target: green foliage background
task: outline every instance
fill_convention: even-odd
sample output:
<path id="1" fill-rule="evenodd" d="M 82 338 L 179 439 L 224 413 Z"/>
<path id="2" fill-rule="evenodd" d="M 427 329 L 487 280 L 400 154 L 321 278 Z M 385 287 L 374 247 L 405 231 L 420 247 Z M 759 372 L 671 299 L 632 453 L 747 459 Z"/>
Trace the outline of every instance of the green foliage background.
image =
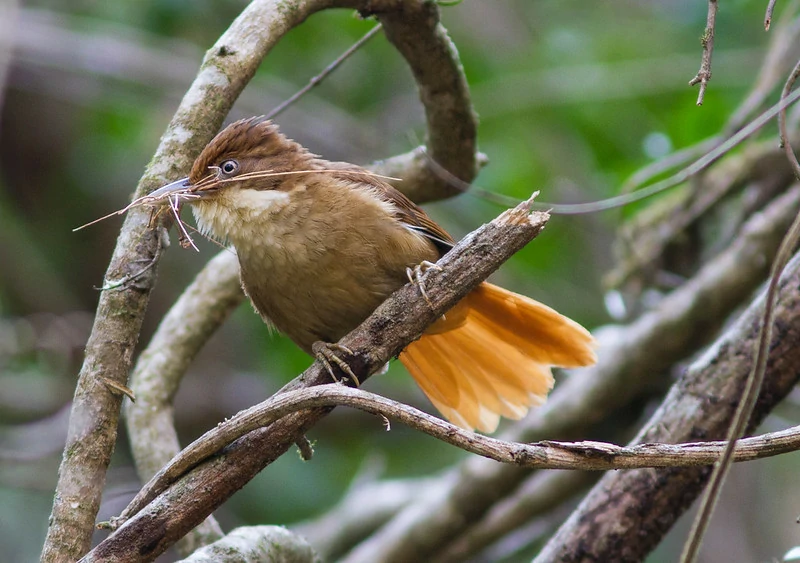
<path id="1" fill-rule="evenodd" d="M 23 2 L 11 31 L 17 35 L 0 122 L 0 504 L 0 551 L 16 562 L 35 559 L 44 536 L 66 425 L 66 411 L 103 275 L 120 222 L 117 217 L 76 233 L 72 228 L 124 206 L 204 53 L 245 4 L 240 1 L 141 0 L 136 2 L 40 1 Z M 480 118 L 479 143 L 491 161 L 476 181 L 483 188 L 519 199 L 541 189 L 540 199 L 551 202 L 591 201 L 612 195 L 632 172 L 656 158 L 716 133 L 753 83 L 768 36 L 761 29 L 762 3 L 733 0 L 722 5 L 718 21 L 714 76 L 704 107 L 695 107 L 696 91 L 686 86 L 700 62 L 699 38 L 705 24 L 706 2 L 682 0 L 593 2 L 508 0 L 468 1 L 443 10 L 443 19 L 459 49 Z M 287 454 L 219 511 L 225 528 L 245 523 L 290 523 L 321 514 L 358 478 L 428 476 L 464 458 L 463 453 L 396 425 L 386 433 L 380 420 L 340 409 L 311 433 L 317 453 L 309 464 Z M 323 157 L 365 163 L 411 149 L 424 134 L 422 114 L 409 71 L 385 39 L 379 35 L 310 95 L 277 119 L 284 131 Z M 177 420 L 186 443 L 223 418 L 267 396 L 307 366 L 310 360 L 283 337 L 271 335 L 248 305 L 240 308 L 191 368 L 177 402 Z M 611 267 L 614 231 L 630 210 L 577 217 L 554 217 L 545 232 L 497 275 L 499 283 L 540 299 L 592 328 L 610 321 L 603 306 L 602 274 Z M 344 10 L 318 14 L 292 33 L 270 54 L 231 118 L 266 112 L 301 86 L 375 24 Z M 142 340 L 145 344 L 163 314 L 217 247 L 199 239 L 200 254 L 173 246 L 163 261 Z M 458 237 L 498 214 L 501 208 L 469 195 L 427 206 L 432 216 Z M 123 435 L 118 445 L 102 518 L 118 512 L 137 486 Z M 369 380 L 368 389 L 429 409 L 428 403 L 398 365 L 386 375 Z M 754 552 L 773 556 L 781 551 L 762 549 L 777 537 L 752 541 Z M 670 560 L 668 550 L 652 560 Z"/>

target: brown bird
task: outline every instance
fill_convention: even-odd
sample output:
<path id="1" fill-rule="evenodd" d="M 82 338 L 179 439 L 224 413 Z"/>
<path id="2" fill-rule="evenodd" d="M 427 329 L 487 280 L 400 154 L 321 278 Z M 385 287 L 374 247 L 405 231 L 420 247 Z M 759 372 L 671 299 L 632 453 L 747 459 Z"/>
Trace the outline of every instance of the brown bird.
<path id="1" fill-rule="evenodd" d="M 283 136 L 275 125 L 261 116 L 232 123 L 211 141 L 194 163 L 189 177 L 170 184 L 151 194 L 159 196 L 190 191 L 196 199 L 188 199 L 201 232 L 226 240 L 237 249 L 243 287 L 259 314 L 309 354 L 331 360 L 327 343 L 334 343 L 365 320 L 392 292 L 408 282 L 406 270 L 426 261 L 434 262 L 450 249 L 454 240 L 416 205 L 389 184 L 355 165 L 325 161 Z M 493 432 L 502 416 L 519 420 L 532 405 L 540 405 L 553 385 L 551 366 L 574 367 L 595 363 L 594 340 L 585 328 L 541 303 L 484 282 L 401 353 L 399 358 L 434 405 L 450 421 L 464 428 Z"/>

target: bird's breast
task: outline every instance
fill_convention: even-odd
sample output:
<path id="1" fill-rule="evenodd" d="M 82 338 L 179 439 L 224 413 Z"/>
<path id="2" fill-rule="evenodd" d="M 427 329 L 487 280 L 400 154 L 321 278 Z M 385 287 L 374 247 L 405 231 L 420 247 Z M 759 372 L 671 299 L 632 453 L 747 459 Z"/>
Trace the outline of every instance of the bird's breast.
<path id="1" fill-rule="evenodd" d="M 335 185 L 320 187 L 312 185 L 286 192 L 247 190 L 217 202 L 216 208 L 207 205 L 194 207 L 199 226 L 229 240 L 236 249 L 240 263 L 243 286 L 258 312 L 308 352 L 315 340 L 336 341 L 363 321 L 388 295 L 406 282 L 405 268 L 426 260 L 435 260 L 439 257 L 434 246 L 422 236 L 406 228 L 393 217 L 391 206 L 365 191 Z"/>

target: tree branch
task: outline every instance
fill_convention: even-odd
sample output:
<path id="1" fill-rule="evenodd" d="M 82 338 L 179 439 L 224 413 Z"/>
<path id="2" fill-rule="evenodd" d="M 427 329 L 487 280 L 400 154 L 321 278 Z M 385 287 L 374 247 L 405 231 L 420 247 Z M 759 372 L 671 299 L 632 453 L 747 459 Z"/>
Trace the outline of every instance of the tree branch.
<path id="1" fill-rule="evenodd" d="M 432 159 L 462 181 L 471 182 L 477 173 L 476 142 L 477 118 L 472 106 L 467 82 L 454 45 L 439 20 L 438 8 L 435 1 L 374 0 L 367 3 L 370 13 L 375 14 L 385 27 L 386 36 L 407 61 L 413 73 L 426 114 L 427 128 L 427 151 Z M 420 147 L 410 153 L 387 160 L 373 167 L 377 173 L 396 177 L 396 172 L 403 171 L 402 177 L 413 179 L 411 186 L 403 192 L 418 203 L 450 197 L 462 193 L 459 187 L 444 180 L 429 167 L 429 159 Z M 357 8 L 354 2 L 343 2 Z"/>
<path id="2" fill-rule="evenodd" d="M 208 339 L 242 298 L 238 277 L 238 264 L 229 252 L 224 252 L 210 262 L 165 318 L 153 339 L 141 357 L 131 377 L 131 386 L 138 400 L 127 407 L 128 425 L 136 465 L 141 479 L 148 480 L 180 450 L 172 416 L 172 400 L 186 368 Z M 439 20 L 435 2 L 402 2 L 369 2 L 370 7 L 377 12 L 403 55 L 407 59 L 420 83 L 421 97 L 428 120 L 431 151 L 445 161 L 456 176 L 469 180 L 475 175 L 475 120 L 463 71 L 457 53 Z M 434 199 L 452 194 L 453 187 L 442 181 L 428 170 L 426 157 L 409 159 L 402 156 L 392 160 L 391 174 L 404 179 L 397 188 L 418 199 Z M 285 22 L 269 40 L 273 45 L 291 26 L 302 22 L 302 17 Z M 234 45 L 237 41 L 221 39 L 208 54 L 219 53 L 227 45 Z M 214 537 L 219 528 L 209 521 L 208 528 L 198 532 Z M 355 8 L 362 7 L 367 2 L 339 2 Z M 308 10 L 324 8 L 324 2 L 318 2 Z M 198 96 L 194 85 L 187 97 Z M 375 166 L 382 170 L 388 170 L 384 161 Z M 191 314 L 192 322 L 186 322 L 187 314 Z M 402 12 L 394 18 L 393 11 Z"/>
<path id="3" fill-rule="evenodd" d="M 548 218 L 548 214 L 529 211 L 532 201 L 528 200 L 467 236 L 439 261 L 442 270 L 429 270 L 425 278 L 427 299 L 423 298 L 415 285 L 409 284 L 397 291 L 360 326 L 340 341 L 355 353 L 347 361 L 354 373 L 363 381 L 401 351 L 404 347 L 542 230 Z M 293 443 L 331 409 L 313 408 L 287 416 L 265 428 L 251 432 L 224 450 L 222 455 L 203 463 L 168 489 L 142 511 L 137 511 L 149 498 L 144 490 L 125 512 L 124 517 L 134 516 L 90 553 L 83 561 L 96 561 L 106 558 L 125 558 L 133 554 L 151 560 L 191 529 L 262 469 L 287 450 Z M 328 382 L 330 377 L 318 361 L 283 390 L 288 391 Z"/>
<path id="4" fill-rule="evenodd" d="M 61 464 L 49 527 L 42 554 L 42 561 L 74 561 L 88 550 L 112 449 L 116 438 L 121 395 L 113 389 L 125 387 L 150 292 L 154 285 L 166 219 L 161 217 L 153 230 L 146 210 L 135 209 L 128 213 L 106 274 L 104 286 L 115 280 L 131 280 L 117 290 L 102 292 L 72 405 L 68 438 Z M 192 86 L 183 99 L 135 192 L 138 197 L 187 172 L 196 156 L 218 129 L 233 103 L 278 37 L 305 19 L 313 10 L 328 6 L 326 2 L 297 2 L 296 9 L 285 11 L 278 3 L 267 0 L 254 0 L 242 13 L 208 53 Z M 153 264 L 141 276 L 142 264 Z"/>
<path id="5" fill-rule="evenodd" d="M 594 333 L 599 342 L 599 362 L 594 366 L 573 371 L 558 385 L 545 404 L 510 429 L 503 437 L 514 442 L 532 442 L 555 436 L 564 439 L 580 437 L 617 415 L 622 408 L 641 397 L 676 362 L 697 350 L 720 328 L 728 315 L 747 298 L 767 274 L 769 264 L 785 231 L 800 207 L 800 187 L 796 186 L 749 219 L 732 245 L 706 264 L 694 277 L 662 300 L 659 305 L 628 326 L 609 327 Z M 354 562 L 426 560 L 449 542 L 459 537 L 499 499 L 511 493 L 530 474 L 526 469 L 471 457 L 457 471 L 458 478 L 444 477 L 438 493 L 411 504 L 351 552 L 343 561 Z"/>
<path id="6" fill-rule="evenodd" d="M 278 394 L 265 401 L 243 411 L 213 428 L 187 447 L 155 476 L 140 492 L 123 515 L 128 517 L 191 469 L 216 454 L 239 438 L 255 430 L 265 427 L 286 416 L 307 409 L 341 406 L 347 406 L 400 422 L 414 429 L 469 452 L 497 461 L 534 469 L 604 470 L 652 467 L 682 467 L 714 464 L 728 441 L 675 444 L 660 444 L 650 443 L 625 447 L 594 441 L 569 442 L 547 441 L 525 444 L 497 439 L 469 431 L 408 405 L 358 389 L 349 388 L 340 384 L 327 384 Z M 800 449 L 800 426 L 737 441 L 733 456 L 734 461 L 748 461 L 778 455 Z"/>
<path id="7" fill-rule="evenodd" d="M 248 526 L 238 528 L 232 531 L 222 539 L 199 549 L 179 563 L 252 563 L 273 562 L 314 563 L 319 561 L 313 549 L 306 540 L 294 533 L 280 526 Z"/>
<path id="8" fill-rule="evenodd" d="M 689 83 L 690 86 L 700 84 L 697 102 L 698 107 L 703 104 L 707 85 L 711 78 L 711 63 L 714 45 L 715 25 L 718 4 L 717 0 L 708 0 L 707 23 L 701 38 L 701 42 L 703 47 L 702 60 L 700 69 L 696 75 Z"/>
<path id="9" fill-rule="evenodd" d="M 699 493 L 710 472 L 710 467 L 687 469 L 644 469 L 606 474 L 537 557 L 536 561 L 611 560 L 639 561 L 652 549 Z M 690 367 L 633 443 L 723 438 L 726 433 L 750 371 L 764 308 L 763 292 L 727 332 L 699 359 Z M 796 255 L 780 280 L 779 302 L 775 311 L 775 323 L 766 379 L 747 431 L 751 432 L 763 418 L 796 384 L 798 377 L 797 365 L 800 360 L 800 329 L 797 320 L 800 314 L 800 257 Z"/>

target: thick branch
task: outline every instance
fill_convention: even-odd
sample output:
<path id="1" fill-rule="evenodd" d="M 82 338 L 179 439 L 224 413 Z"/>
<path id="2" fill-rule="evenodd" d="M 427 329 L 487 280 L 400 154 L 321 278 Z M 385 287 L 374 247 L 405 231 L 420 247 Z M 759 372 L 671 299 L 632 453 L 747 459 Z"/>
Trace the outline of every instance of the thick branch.
<path id="1" fill-rule="evenodd" d="M 273 562 L 314 563 L 319 561 L 313 549 L 306 540 L 282 527 L 276 526 L 249 526 L 235 529 L 220 540 L 195 551 L 191 556 L 179 563 L 252 563 Z"/>
<path id="2" fill-rule="evenodd" d="M 640 561 L 654 547 L 701 490 L 710 468 L 689 469 L 639 470 L 609 473 L 600 481 L 539 555 L 536 561 L 558 561 L 597 560 Z M 673 388 L 665 401 L 633 443 L 648 441 L 685 441 L 699 439 L 719 439 L 724 437 L 751 367 L 765 300 L 762 294 L 712 348 L 690 367 L 686 374 Z M 800 259 L 798 255 L 791 263 L 782 278 L 767 375 L 748 432 L 790 391 L 797 381 L 800 356 Z"/>

